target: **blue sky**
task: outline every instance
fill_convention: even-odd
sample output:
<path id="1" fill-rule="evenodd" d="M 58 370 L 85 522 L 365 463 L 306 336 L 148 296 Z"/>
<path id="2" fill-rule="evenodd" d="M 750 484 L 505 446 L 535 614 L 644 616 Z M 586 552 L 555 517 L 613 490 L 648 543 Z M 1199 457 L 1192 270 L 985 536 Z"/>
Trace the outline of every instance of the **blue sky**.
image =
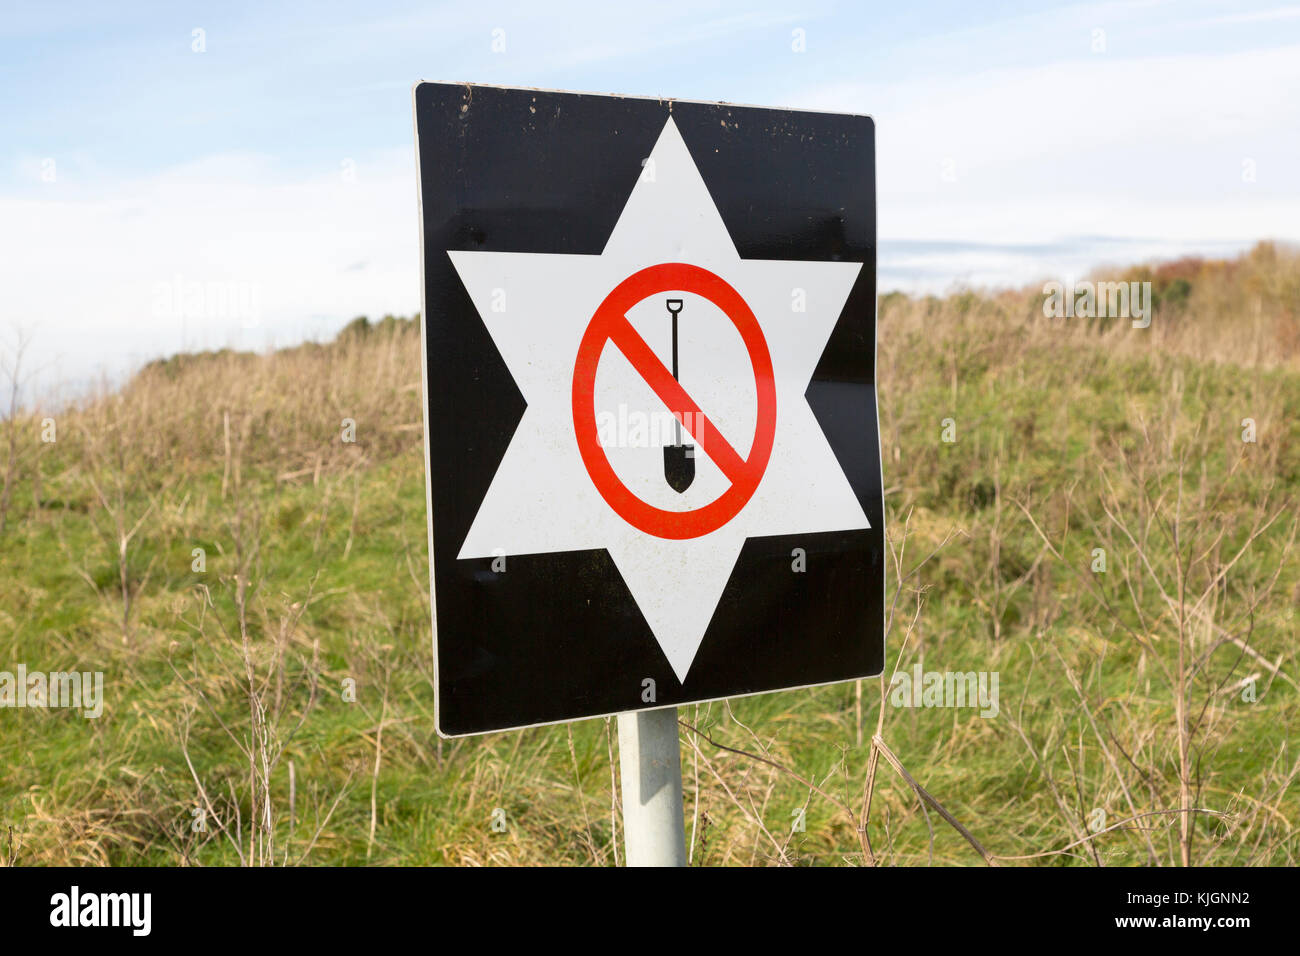
<path id="1" fill-rule="evenodd" d="M 420 301 L 409 88 L 418 79 L 479 82 L 869 112 L 878 123 L 881 287 L 940 290 L 959 284 L 997 285 L 1076 275 L 1097 264 L 1199 251 L 1228 252 L 1260 238 L 1300 239 L 1300 7 L 1200 2 L 1070 4 L 930 2 L 733 4 L 671 1 L 635 6 L 606 3 L 29 3 L 4 0 L 0 46 L 0 329 L 27 327 L 46 382 L 77 381 L 183 347 L 260 347 L 331 333 L 355 313 L 414 312 Z M 172 289 L 228 287 L 257 306 L 240 314 L 221 296 L 181 309 Z"/>

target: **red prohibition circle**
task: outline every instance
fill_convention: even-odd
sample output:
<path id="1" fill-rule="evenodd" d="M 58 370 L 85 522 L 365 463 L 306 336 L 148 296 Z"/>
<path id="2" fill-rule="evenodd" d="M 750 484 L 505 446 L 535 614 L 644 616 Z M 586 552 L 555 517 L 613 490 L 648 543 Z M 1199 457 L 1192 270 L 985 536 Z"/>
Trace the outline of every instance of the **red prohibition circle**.
<path id="1" fill-rule="evenodd" d="M 668 539 L 689 539 L 707 534 L 725 525 L 748 503 L 764 474 L 773 447 L 776 422 L 776 391 L 771 357 L 759 323 L 744 299 L 723 279 L 704 268 L 684 263 L 663 263 L 642 269 L 621 282 L 599 305 L 585 332 L 576 357 L 572 394 L 575 433 L 582 460 L 600 495 L 622 518 L 645 533 Z M 595 410 L 595 386 L 598 361 L 607 343 L 614 343 L 731 481 L 729 489 L 704 507 L 685 511 L 670 511 L 650 505 L 625 486 L 614 471 L 599 441 Z M 757 405 L 755 435 L 748 455 L 742 458 L 726 441 L 625 318 L 628 310 L 648 297 L 668 291 L 687 291 L 708 299 L 732 320 L 747 350 L 755 378 Z"/>

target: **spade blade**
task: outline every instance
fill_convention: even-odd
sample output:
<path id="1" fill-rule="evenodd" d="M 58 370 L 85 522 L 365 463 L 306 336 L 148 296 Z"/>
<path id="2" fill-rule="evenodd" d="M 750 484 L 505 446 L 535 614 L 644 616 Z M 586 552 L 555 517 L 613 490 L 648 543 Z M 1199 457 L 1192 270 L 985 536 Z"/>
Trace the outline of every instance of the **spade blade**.
<path id="1" fill-rule="evenodd" d="M 667 483 L 678 493 L 684 493 L 692 483 L 695 475 L 694 447 L 688 444 L 664 445 L 664 472 Z"/>

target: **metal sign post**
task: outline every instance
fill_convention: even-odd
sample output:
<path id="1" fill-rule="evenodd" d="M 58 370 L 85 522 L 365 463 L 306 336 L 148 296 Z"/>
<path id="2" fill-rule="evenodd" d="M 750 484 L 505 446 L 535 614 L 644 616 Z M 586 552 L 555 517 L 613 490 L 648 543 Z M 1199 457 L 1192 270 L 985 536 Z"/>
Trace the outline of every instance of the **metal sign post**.
<path id="1" fill-rule="evenodd" d="M 626 862 L 627 866 L 685 866 L 687 861 L 685 848 L 679 737 L 676 706 L 661 709 L 619 714 L 618 723 Z"/>

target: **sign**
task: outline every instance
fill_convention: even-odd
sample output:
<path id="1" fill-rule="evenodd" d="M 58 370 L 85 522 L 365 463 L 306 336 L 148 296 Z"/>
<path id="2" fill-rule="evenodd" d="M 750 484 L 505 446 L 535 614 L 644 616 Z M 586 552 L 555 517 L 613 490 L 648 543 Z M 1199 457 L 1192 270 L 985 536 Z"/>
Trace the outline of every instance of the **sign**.
<path id="1" fill-rule="evenodd" d="M 702 268 L 682 263 L 666 263 L 642 269 L 619 285 L 597 310 L 579 348 L 573 382 L 574 429 L 582 457 L 593 483 L 606 501 L 625 521 L 649 535 L 666 538 L 693 538 L 717 530 L 735 516 L 757 489 L 771 452 L 775 433 L 775 388 L 771 358 L 759 324 L 746 303 L 724 280 Z M 695 437 L 731 483 L 725 493 L 698 509 L 666 510 L 649 505 L 623 484 L 604 453 L 595 410 L 596 372 L 607 343 L 615 347 L 655 393 L 655 397 Z M 754 390 L 757 397 L 755 439 L 748 460 L 737 453 L 679 384 L 677 372 L 669 372 L 625 317 L 626 310 L 654 294 L 675 291 L 695 292 L 723 311 L 739 332 L 754 370 Z M 672 488 L 682 494 L 694 479 L 694 468 L 679 488 L 669 479 Z M 682 309 L 670 312 L 675 321 Z"/>
<path id="2" fill-rule="evenodd" d="M 883 508 L 875 386 L 875 256 L 874 125 L 869 117 L 493 87 L 421 83 L 414 90 L 423 241 L 425 414 L 438 730 L 458 736 L 878 675 L 883 665 Z"/>

